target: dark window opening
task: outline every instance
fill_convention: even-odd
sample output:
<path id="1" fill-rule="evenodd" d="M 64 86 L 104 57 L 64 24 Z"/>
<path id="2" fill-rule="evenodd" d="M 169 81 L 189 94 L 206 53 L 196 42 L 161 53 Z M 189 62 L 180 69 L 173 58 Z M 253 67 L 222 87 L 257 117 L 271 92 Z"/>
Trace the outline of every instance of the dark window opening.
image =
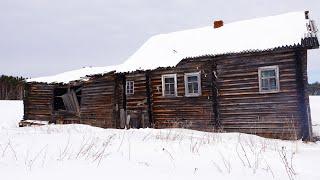
<path id="1" fill-rule="evenodd" d="M 62 97 L 62 95 L 66 94 L 68 90 L 67 88 L 57 88 L 55 89 L 54 90 L 54 109 L 55 111 L 62 110 L 66 110 Z"/>
<path id="2" fill-rule="evenodd" d="M 66 88 L 58 88 L 54 89 L 54 110 L 57 111 L 64 111 L 80 113 L 81 97 L 81 91 L 82 87 L 80 86 L 74 86 L 76 87 Z"/>

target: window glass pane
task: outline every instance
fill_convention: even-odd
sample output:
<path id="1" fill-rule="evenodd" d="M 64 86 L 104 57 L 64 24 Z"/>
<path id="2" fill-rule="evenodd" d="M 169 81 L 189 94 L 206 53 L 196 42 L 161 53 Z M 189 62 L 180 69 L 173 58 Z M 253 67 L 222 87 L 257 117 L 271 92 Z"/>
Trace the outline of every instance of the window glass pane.
<path id="1" fill-rule="evenodd" d="M 275 70 L 264 70 L 262 71 L 261 72 L 261 76 L 262 78 L 269 77 L 275 77 L 275 73 L 276 75 Z"/>
<path id="2" fill-rule="evenodd" d="M 189 83 L 190 82 L 194 82 L 198 81 L 198 77 L 196 76 L 189 76 L 187 78 Z"/>
<path id="3" fill-rule="evenodd" d="M 270 78 L 270 89 L 275 90 L 277 89 L 276 79 L 274 78 Z"/>
<path id="4" fill-rule="evenodd" d="M 169 94 L 174 95 L 175 93 L 174 88 L 174 84 L 170 84 L 169 88 L 170 86 Z"/>
<path id="5" fill-rule="evenodd" d="M 198 83 L 196 82 L 197 83 L 193 83 L 194 91 L 194 93 L 198 93 Z"/>
<path id="6" fill-rule="evenodd" d="M 268 79 L 263 79 L 261 80 L 262 86 L 262 90 L 268 90 L 269 88 L 269 83 Z"/>
<path id="7" fill-rule="evenodd" d="M 170 78 L 166 77 L 165 79 L 165 83 L 174 83 L 174 78 Z"/>
<path id="8" fill-rule="evenodd" d="M 169 85 L 169 84 L 165 84 L 165 94 L 170 94 L 169 91 L 170 93 L 169 88 L 170 90 Z"/>
<path id="9" fill-rule="evenodd" d="M 193 93 L 193 90 L 192 83 L 188 83 L 188 93 Z"/>

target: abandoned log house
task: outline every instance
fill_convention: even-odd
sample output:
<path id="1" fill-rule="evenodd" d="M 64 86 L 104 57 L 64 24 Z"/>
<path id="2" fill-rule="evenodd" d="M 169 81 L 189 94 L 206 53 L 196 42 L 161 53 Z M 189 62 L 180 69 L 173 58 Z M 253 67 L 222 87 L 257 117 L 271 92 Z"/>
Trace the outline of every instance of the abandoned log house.
<path id="1" fill-rule="evenodd" d="M 134 54 L 121 65 L 92 68 L 85 68 L 48 77 L 29 79 L 25 88 L 24 107 L 24 120 L 19 124 L 24 125 L 32 123 L 39 124 L 45 122 L 63 124 L 78 123 L 107 128 L 142 128 L 146 127 L 159 128 L 187 128 L 206 131 L 233 132 L 240 132 L 260 135 L 266 137 L 289 139 L 309 139 L 312 135 L 309 101 L 307 93 L 307 50 L 319 48 L 319 44 L 316 34 L 317 30 L 314 21 L 309 18 L 309 12 L 296 12 L 248 20 L 225 24 L 221 21 L 215 21 L 212 26 L 178 32 L 157 35 L 151 38 Z"/>

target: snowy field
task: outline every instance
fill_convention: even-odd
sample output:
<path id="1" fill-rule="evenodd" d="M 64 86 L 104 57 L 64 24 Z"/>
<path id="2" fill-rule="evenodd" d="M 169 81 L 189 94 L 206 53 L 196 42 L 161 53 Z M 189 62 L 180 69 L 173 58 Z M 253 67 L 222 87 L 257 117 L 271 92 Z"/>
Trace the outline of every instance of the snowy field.
<path id="1" fill-rule="evenodd" d="M 232 133 L 227 134 L 221 133 L 208 133 L 190 130 L 174 129 L 156 130 L 152 129 L 128 130 L 104 129 L 81 125 L 53 125 L 37 127 L 16 128 L 17 120 L 22 119 L 23 104 L 19 101 L 0 101 L 0 179 L 7 180 L 47 180 L 68 179 L 85 180 L 92 179 L 96 180 L 103 179 L 137 179 L 141 180 L 148 179 L 156 180 L 179 179 L 238 179 L 257 179 L 261 180 L 272 179 L 299 179 L 316 180 L 320 179 L 319 167 L 312 162 L 320 162 L 320 142 L 314 143 L 304 143 L 300 141 L 284 141 L 267 139 L 251 135 Z M 318 111 L 320 107 L 320 97 L 311 97 L 312 114 L 316 133 L 320 134 L 320 117 Z"/>
<path id="2" fill-rule="evenodd" d="M 320 136 L 320 111 L 319 113 L 320 109 L 320 96 L 311 96 L 310 99 L 311 108 L 311 112 L 313 127 L 313 132 L 316 136 Z"/>

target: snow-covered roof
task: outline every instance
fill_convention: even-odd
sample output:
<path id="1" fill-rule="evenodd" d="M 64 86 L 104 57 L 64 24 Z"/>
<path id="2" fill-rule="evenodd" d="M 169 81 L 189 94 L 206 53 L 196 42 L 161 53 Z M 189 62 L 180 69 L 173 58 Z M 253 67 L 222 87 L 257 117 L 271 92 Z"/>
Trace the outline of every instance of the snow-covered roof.
<path id="1" fill-rule="evenodd" d="M 211 26 L 200 28 L 158 35 L 152 37 L 136 52 L 122 64 L 113 66 L 85 68 L 60 74 L 53 76 L 30 79 L 27 81 L 45 82 L 49 83 L 60 82 L 66 83 L 74 80 L 78 80 L 87 75 L 99 74 L 111 71 L 123 72 L 139 70 L 154 69 L 160 67 L 174 66 L 179 63 L 182 59 L 189 57 L 196 57 L 206 55 L 213 55 L 235 53 L 246 51 L 260 51 L 285 46 L 293 46 L 301 43 L 301 39 L 315 34 L 308 29 L 307 26 L 310 20 L 305 18 L 305 11 L 294 12 L 273 16 L 235 22 L 227 24 L 219 28 L 215 29 Z"/>

